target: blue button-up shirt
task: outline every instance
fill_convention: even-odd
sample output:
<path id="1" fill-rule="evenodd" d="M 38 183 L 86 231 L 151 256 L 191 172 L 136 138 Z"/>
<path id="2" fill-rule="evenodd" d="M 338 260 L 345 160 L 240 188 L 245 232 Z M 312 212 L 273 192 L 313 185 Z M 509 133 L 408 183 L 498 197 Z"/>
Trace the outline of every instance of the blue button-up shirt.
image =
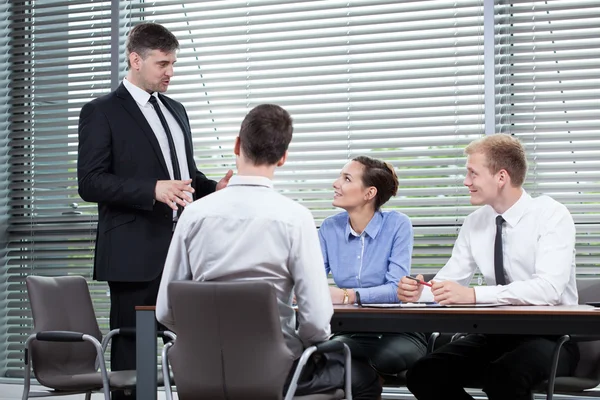
<path id="1" fill-rule="evenodd" d="M 394 211 L 377 211 L 361 235 L 357 234 L 350 226 L 348 213 L 344 212 L 327 218 L 323 222 L 319 230 L 319 237 L 327 274 L 331 272 L 336 285 L 340 288 L 352 289 L 359 293 L 362 303 L 398 303 L 397 288 L 399 280 L 410 273 L 410 266 L 413 244 L 413 230 L 409 218 L 404 214 Z"/>

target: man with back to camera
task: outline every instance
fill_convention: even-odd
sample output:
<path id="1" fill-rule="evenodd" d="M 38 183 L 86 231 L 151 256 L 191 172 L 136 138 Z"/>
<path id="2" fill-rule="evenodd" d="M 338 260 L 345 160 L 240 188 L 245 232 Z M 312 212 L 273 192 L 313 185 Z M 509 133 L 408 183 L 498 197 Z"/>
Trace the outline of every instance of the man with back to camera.
<path id="1" fill-rule="evenodd" d="M 159 321 L 177 333 L 177 327 L 172 315 L 167 294 L 169 282 L 183 280 L 214 281 L 267 279 L 277 288 L 278 306 L 283 334 L 287 345 L 297 361 L 305 347 L 328 339 L 330 334 L 330 321 L 333 310 L 318 237 L 313 218 L 309 210 L 273 190 L 272 180 L 275 170 L 286 162 L 288 146 L 292 138 L 292 119 L 284 109 L 275 105 L 264 104 L 254 108 L 245 117 L 234 146 L 238 174 L 232 178 L 227 188 L 205 197 L 189 206 L 177 226 L 170 246 L 158 295 L 156 313 Z M 352 360 L 352 380 L 353 394 L 356 399 L 377 399 L 382 391 L 375 372 L 369 365 Z M 297 395 L 311 393 L 324 383 L 305 373 L 299 383 Z M 318 371 L 331 366 L 330 361 L 325 365 L 316 364 L 312 357 L 304 371 L 316 370 L 316 377 L 323 377 Z M 299 325 L 296 330 L 296 315 L 292 307 L 292 290 L 296 293 Z M 337 387 L 343 387 L 343 376 L 339 373 Z"/>
<path id="2" fill-rule="evenodd" d="M 108 282 L 111 302 L 110 329 L 135 326 L 135 306 L 154 305 L 167 252 L 174 228 L 183 208 L 192 201 L 226 186 L 231 175 L 231 171 L 218 183 L 208 179 L 197 169 L 194 161 L 190 127 L 186 111 L 181 104 L 163 95 L 170 83 L 179 43 L 171 32 L 159 24 L 143 23 L 132 28 L 127 39 L 126 50 L 128 69 L 127 76 L 116 90 L 84 105 L 80 113 L 78 171 L 79 193 L 83 200 L 98 203 L 98 224 L 94 268 L 94 279 Z M 112 340 L 111 370 L 135 369 L 135 338 L 118 336 Z M 114 392 L 113 399 L 126 398 L 123 392 Z"/>
<path id="3" fill-rule="evenodd" d="M 451 258 L 432 280 L 433 286 L 429 289 L 406 277 L 402 279 L 398 288 L 398 298 L 403 302 L 435 301 L 441 304 L 498 303 L 509 305 L 577 305 L 578 299 L 575 278 L 575 226 L 568 208 L 547 196 L 531 197 L 522 187 L 527 171 L 526 155 L 522 144 L 510 135 L 496 134 L 476 140 L 466 147 L 467 173 L 463 184 L 468 187 L 472 205 L 484 205 L 469 215 L 465 220 L 453 249 Z M 436 400 L 444 398 L 456 400 L 474 399 L 462 388 L 481 386 L 490 400 L 530 400 L 532 388 L 548 378 L 556 336 L 500 335 L 469 334 L 465 337 L 441 347 L 417 362 L 407 373 L 407 386 L 418 400 Z M 557 375 L 566 375 L 573 372 L 579 359 L 578 349 L 575 344 L 568 342 L 562 347 Z M 476 268 L 485 278 L 487 286 L 468 287 Z"/>

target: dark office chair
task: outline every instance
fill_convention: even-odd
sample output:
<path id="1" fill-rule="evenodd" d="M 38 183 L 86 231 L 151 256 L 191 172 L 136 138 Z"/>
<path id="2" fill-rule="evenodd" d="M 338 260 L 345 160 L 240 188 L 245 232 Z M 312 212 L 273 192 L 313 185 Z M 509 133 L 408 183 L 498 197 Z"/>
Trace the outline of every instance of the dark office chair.
<path id="1" fill-rule="evenodd" d="M 387 374 L 381 377 L 384 379 L 384 386 L 404 386 L 406 383 L 406 376 L 407 370 L 403 370 L 395 374 Z M 436 344 L 436 340 L 440 337 L 440 332 L 434 332 L 432 333 L 425 333 L 425 337 L 427 338 L 427 350 L 426 355 L 432 352 Z M 423 274 L 423 279 L 426 283 L 430 281 L 435 277 L 436 273 L 425 273 Z"/>
<path id="2" fill-rule="evenodd" d="M 87 284 L 82 276 L 51 277 L 27 276 L 26 283 L 34 325 L 34 333 L 26 340 L 24 357 L 25 367 L 24 389 L 22 399 L 74 393 L 86 393 L 86 400 L 90 399 L 93 391 L 103 391 L 105 400 L 110 400 L 110 390 L 119 389 L 123 390 L 134 389 L 136 384 L 136 374 L 135 370 L 108 372 L 105 364 L 104 353 L 112 337 L 121 333 L 118 329 L 110 332 L 103 340 L 95 315 Z M 39 383 L 54 390 L 43 392 L 30 392 L 31 368 Z"/>
<path id="3" fill-rule="evenodd" d="M 286 346 L 282 332 L 275 289 L 270 283 L 264 281 L 248 282 L 187 282 L 170 282 L 169 289 L 169 298 L 175 321 L 177 337 L 173 344 L 167 344 L 163 351 L 163 370 L 167 371 L 170 363 L 176 384 L 179 400 L 206 398 L 214 400 L 259 399 L 281 399 L 285 381 L 294 361 L 293 353 Z M 342 342 L 330 341 L 305 349 L 284 399 L 325 400 L 351 398 L 350 350 Z M 293 397 L 300 371 L 313 352 L 345 351 L 345 391 L 340 389 L 323 394 Z M 167 400 L 172 398 L 170 385 L 167 379 L 165 390 Z"/>
<path id="4" fill-rule="evenodd" d="M 442 341 L 442 344 L 450 341 L 450 336 L 446 333 L 435 332 L 427 333 L 426 336 L 428 340 L 427 347 L 427 354 L 429 354 L 435 350 L 435 348 L 439 347 L 439 346 Z M 425 282 L 429 282 L 435 278 L 436 273 L 427 273 L 422 275 Z"/>
<path id="5" fill-rule="evenodd" d="M 546 400 L 552 400 L 554 393 L 570 395 L 580 395 L 584 394 L 586 390 L 597 387 L 600 383 L 600 336 L 594 337 L 574 335 L 571 336 L 565 335 L 558 341 L 556 346 L 550 379 L 539 386 L 537 393 L 547 393 Z M 556 370 L 558 362 L 558 355 L 563 344 L 569 340 L 577 342 L 580 353 L 580 360 L 573 375 L 556 377 Z M 579 304 L 600 301 L 600 278 L 579 278 L 577 281 L 577 287 L 579 298 Z"/>
<path id="6" fill-rule="evenodd" d="M 576 335 L 563 335 L 557 341 L 554 351 L 550 374 L 550 378 L 539 385 L 532 393 L 532 400 L 534 400 L 536 393 L 546 393 L 546 400 L 552 400 L 554 393 L 569 395 L 580 395 L 584 394 L 586 390 L 596 388 L 600 383 L 600 336 L 596 337 Z M 574 373 L 572 376 L 556 376 L 556 372 L 561 348 L 568 341 L 576 341 L 580 352 L 580 360 Z M 584 304 L 588 302 L 600 301 L 600 278 L 581 278 L 576 280 L 579 300 L 579 304 Z M 452 340 L 457 340 L 466 334 L 458 333 L 453 336 Z"/>
<path id="7" fill-rule="evenodd" d="M 456 340 L 465 335 L 464 333 L 445 333 L 435 332 L 430 334 L 428 338 L 427 354 L 431 353 L 436 349 L 452 341 Z M 430 274 L 423 274 L 424 278 L 424 281 L 428 282 L 434 279 L 436 273 Z"/>

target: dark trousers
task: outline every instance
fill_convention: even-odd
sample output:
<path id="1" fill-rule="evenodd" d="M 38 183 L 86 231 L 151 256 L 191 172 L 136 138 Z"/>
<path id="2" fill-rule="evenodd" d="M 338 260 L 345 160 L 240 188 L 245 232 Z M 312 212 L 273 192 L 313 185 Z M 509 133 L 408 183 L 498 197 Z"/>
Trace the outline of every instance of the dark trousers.
<path id="1" fill-rule="evenodd" d="M 490 400 L 531 400 L 531 390 L 549 377 L 553 352 L 557 337 L 548 337 L 513 335 L 489 335 L 471 334 L 463 338 L 447 344 L 420 360 L 407 373 L 407 387 L 418 400 L 437 400 L 441 399 L 472 400 L 472 396 L 468 395 L 463 387 L 482 388 Z M 567 375 L 573 372 L 579 359 L 579 353 L 576 344 L 566 342 L 561 351 L 557 375 Z"/>
<path id="2" fill-rule="evenodd" d="M 348 345 L 351 351 L 353 359 L 360 360 L 369 364 L 379 373 L 383 375 L 394 375 L 406 370 L 412 366 L 418 360 L 426 354 L 427 346 L 424 334 L 418 333 L 392 333 L 372 334 L 350 333 L 337 334 L 333 339 L 341 341 Z"/>
<path id="3" fill-rule="evenodd" d="M 302 371 L 295 394 L 297 396 L 313 394 L 344 387 L 344 356 L 340 353 L 329 353 L 324 355 L 318 354 L 314 354 L 309 359 Z M 366 363 L 353 358 L 351 372 L 353 398 L 359 400 L 374 400 L 379 398 L 382 392 L 382 388 L 376 372 Z M 286 392 L 290 381 L 297 366 L 298 360 L 296 360 L 293 365 L 288 376 L 284 389 L 284 393 Z"/>
<path id="4" fill-rule="evenodd" d="M 110 313 L 110 330 L 125 327 L 135 327 L 136 318 L 135 311 L 135 306 L 155 306 L 161 278 L 161 275 L 152 281 L 148 282 L 109 282 L 111 306 Z M 136 346 L 135 337 L 126 335 L 118 335 L 113 338 L 111 346 L 111 370 L 115 371 L 124 370 L 136 370 Z M 135 398 L 135 391 L 128 397 L 121 391 L 115 391 L 112 396 L 112 400 L 129 399 Z M 165 329 L 162 325 L 158 325 L 158 329 Z"/>

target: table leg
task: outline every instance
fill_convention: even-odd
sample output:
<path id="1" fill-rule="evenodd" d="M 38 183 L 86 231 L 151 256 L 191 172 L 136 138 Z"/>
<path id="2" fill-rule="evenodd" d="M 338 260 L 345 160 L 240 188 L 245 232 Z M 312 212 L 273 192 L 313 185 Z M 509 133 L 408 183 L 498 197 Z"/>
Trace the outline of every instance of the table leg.
<path id="1" fill-rule="evenodd" d="M 137 379 L 136 383 L 137 399 L 152 400 L 157 400 L 157 347 L 156 332 L 157 328 L 156 324 L 155 313 L 153 310 L 136 310 L 136 353 Z"/>

